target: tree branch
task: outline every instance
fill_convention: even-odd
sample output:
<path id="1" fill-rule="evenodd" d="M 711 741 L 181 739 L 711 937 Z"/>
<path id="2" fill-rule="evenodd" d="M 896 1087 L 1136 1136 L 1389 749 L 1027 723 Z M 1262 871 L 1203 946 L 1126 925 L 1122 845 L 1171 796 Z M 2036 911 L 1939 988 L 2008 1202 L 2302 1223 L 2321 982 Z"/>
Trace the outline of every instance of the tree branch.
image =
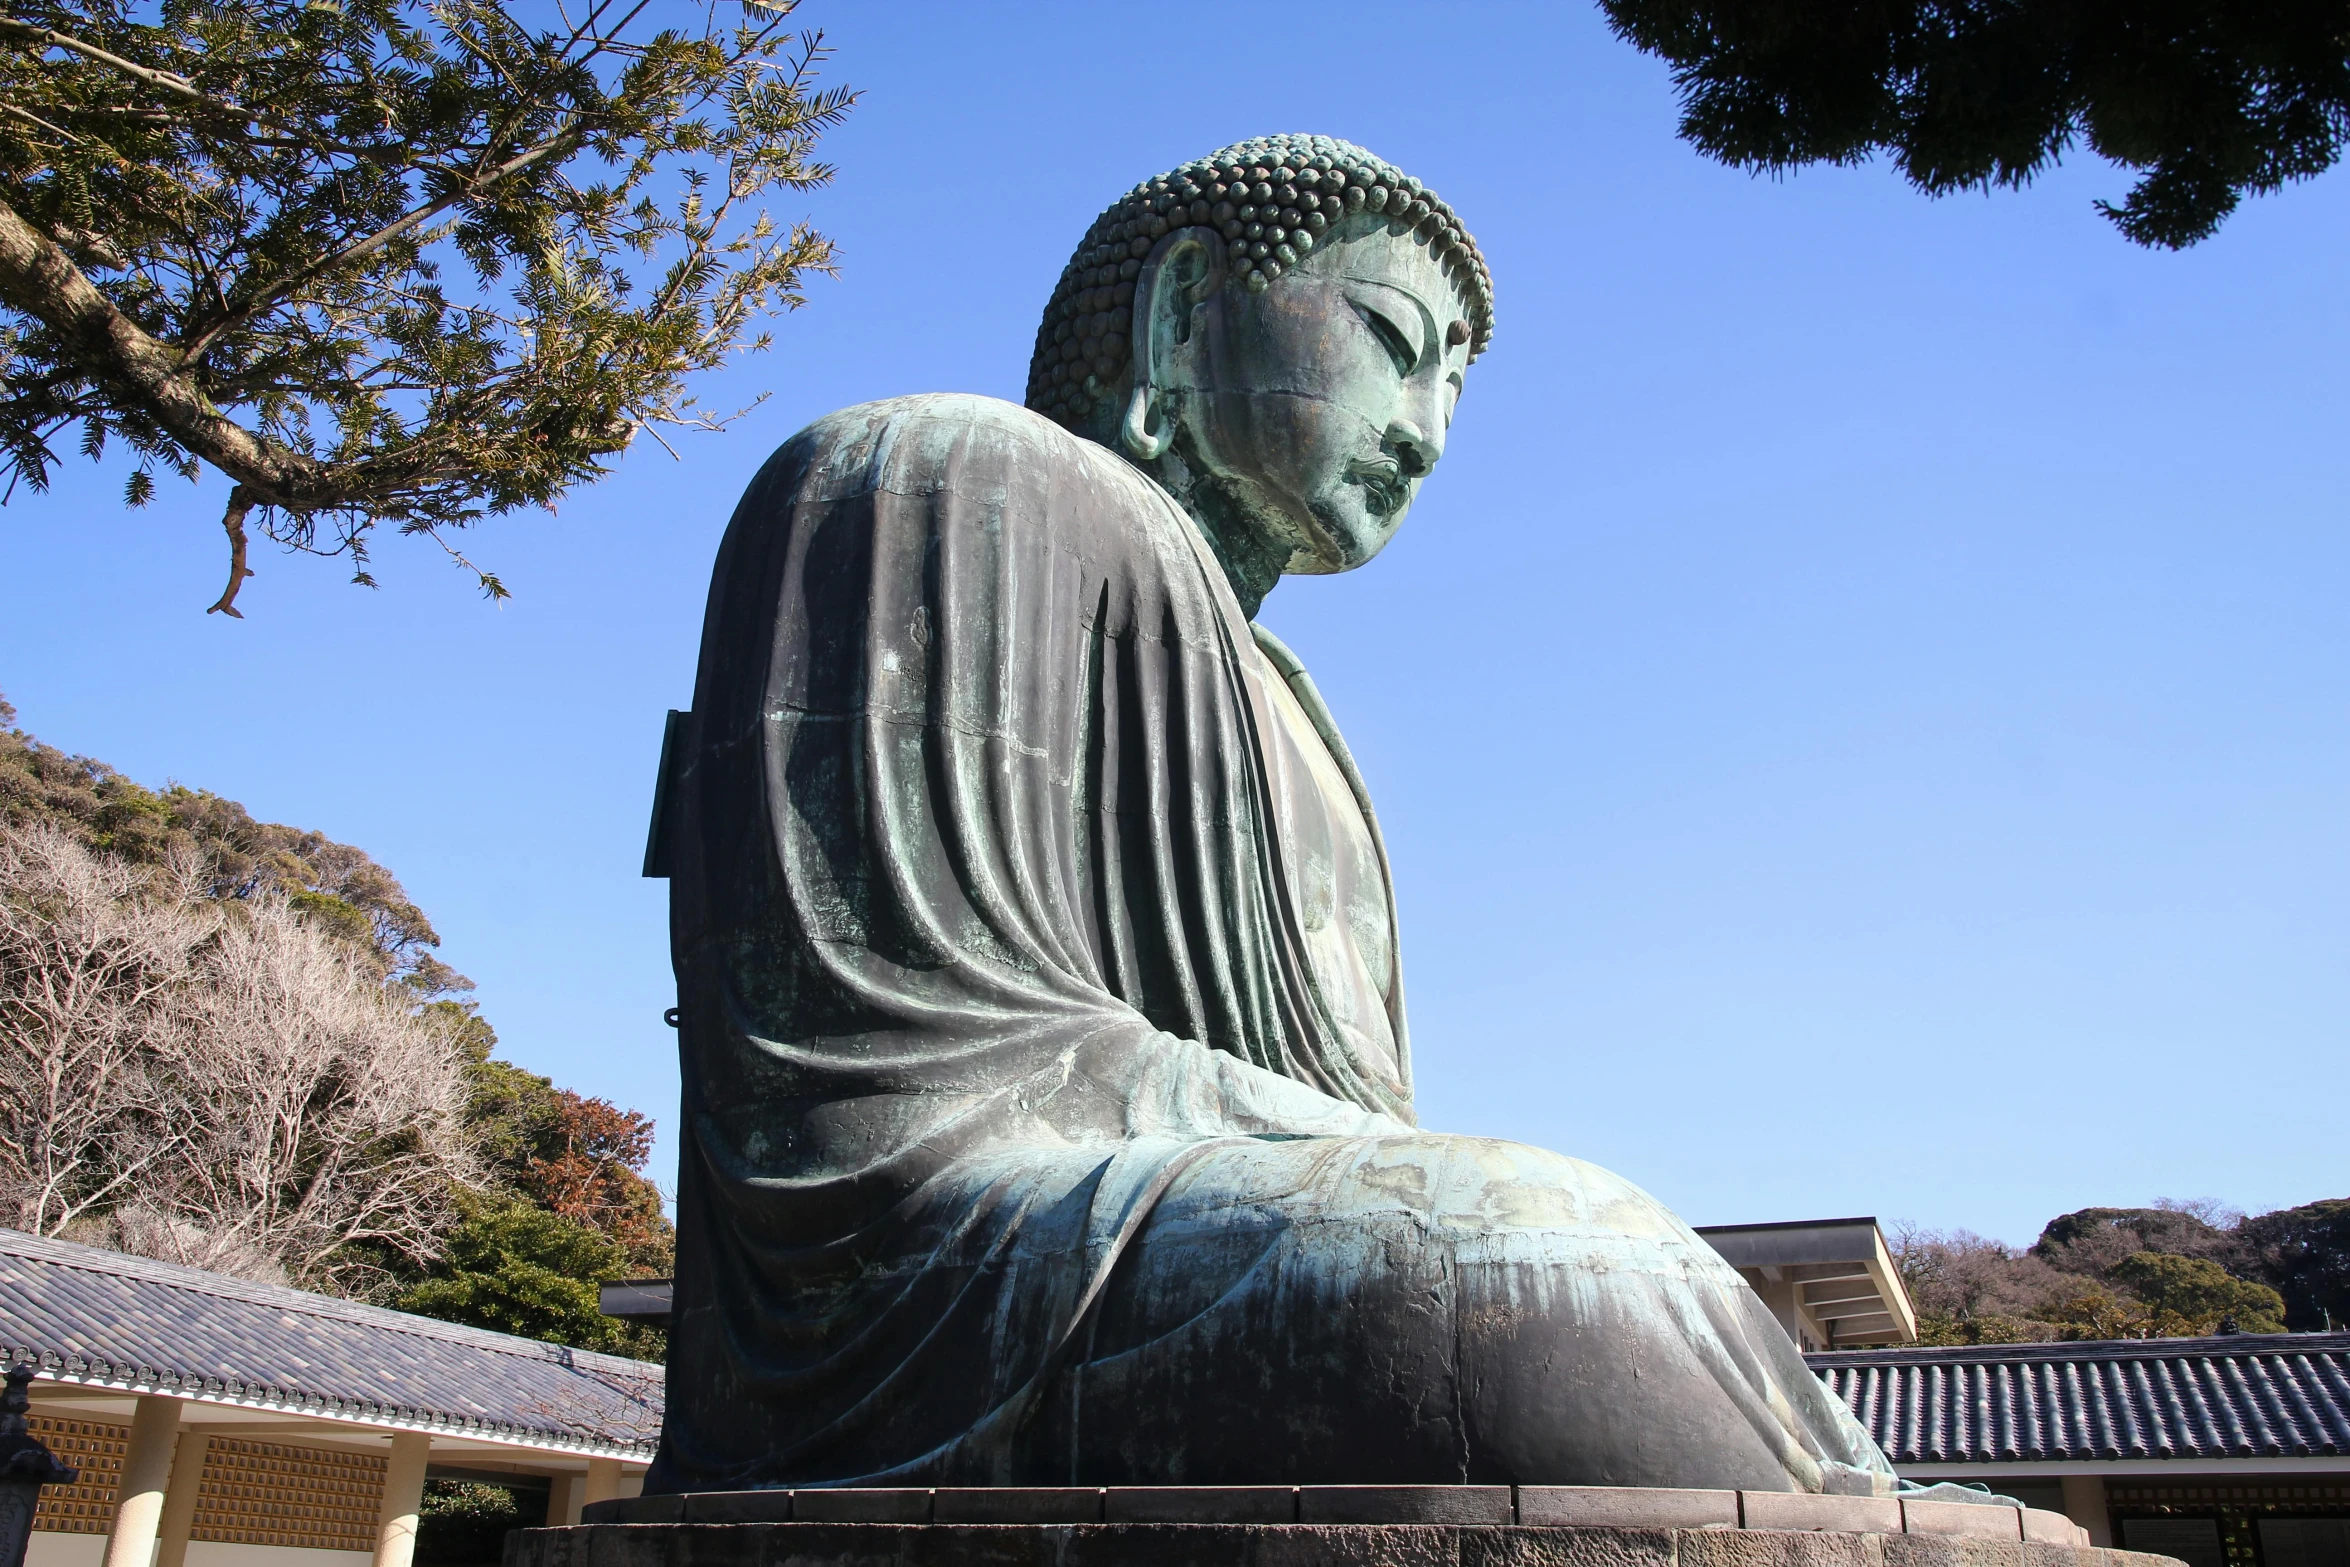
<path id="1" fill-rule="evenodd" d="M 0 104 L 0 111 L 62 137 L 68 144 L 77 143 L 82 139 L 72 133 L 13 104 Z"/>
<path id="2" fill-rule="evenodd" d="M 560 149 L 568 155 L 583 139 L 577 118 L 562 131 L 438 200 L 414 209 L 376 232 L 276 281 L 236 309 L 211 324 L 182 350 L 188 360 L 197 357 L 217 338 L 293 292 L 348 263 L 363 258 L 460 203 L 491 188 Z"/>
<path id="3" fill-rule="evenodd" d="M 250 489 L 262 502 L 301 509 L 304 502 L 326 498 L 327 480 L 321 464 L 252 433 L 225 416 L 181 372 L 182 358 L 122 313 L 78 269 L 64 251 L 5 203 L 0 201 L 0 300 L 52 328 L 91 377 L 132 393 L 174 439 Z"/>
<path id="4" fill-rule="evenodd" d="M 0 33 L 46 47 L 58 48 L 81 55 L 152 86 L 218 107 L 230 107 L 212 100 L 188 79 L 175 73 L 159 71 L 142 66 L 64 33 L 9 18 L 0 18 Z"/>
<path id="5" fill-rule="evenodd" d="M 257 574 L 246 565 L 248 544 L 244 523 L 254 501 L 246 486 L 239 483 L 232 490 L 223 522 L 230 544 L 230 568 L 227 586 L 218 601 L 207 609 L 207 613 L 223 613 L 233 618 L 244 618 L 234 603 L 244 579 Z"/>
<path id="6" fill-rule="evenodd" d="M 10 36 L 44 47 L 54 47 L 80 55 L 155 88 L 181 96 L 198 105 L 271 130 L 290 139 L 291 145 L 364 155 L 380 149 L 321 140 L 264 111 L 249 109 L 208 94 L 183 75 L 142 66 L 64 33 L 8 18 L 0 18 L 0 36 Z"/>

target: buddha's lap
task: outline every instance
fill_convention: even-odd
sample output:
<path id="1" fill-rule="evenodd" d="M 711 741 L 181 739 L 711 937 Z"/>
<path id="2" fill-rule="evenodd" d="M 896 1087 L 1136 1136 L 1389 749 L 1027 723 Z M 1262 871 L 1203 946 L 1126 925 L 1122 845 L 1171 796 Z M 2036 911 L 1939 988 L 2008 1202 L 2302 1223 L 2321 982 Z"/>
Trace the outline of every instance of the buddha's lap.
<path id="1" fill-rule="evenodd" d="M 1204 1154 L 1172 1184 L 1110 1280 L 1085 1341 L 1077 1401 L 1096 1411 L 1088 1473 L 1164 1478 L 1172 1460 L 1191 1478 L 1258 1475 L 1276 1453 L 1285 1475 L 1406 1481 L 1440 1479 L 1466 1459 L 1475 1477 L 1570 1483 L 1650 1484 L 1698 1473 L 1710 1484 L 1784 1488 L 1790 1444 L 1843 1461 L 1858 1430 L 1827 1400 L 1776 1323 L 1729 1266 L 1645 1193 L 1601 1168 L 1541 1150 L 1485 1139 L 1416 1134 L 1223 1145 Z"/>
<path id="2" fill-rule="evenodd" d="M 1093 1339 L 1095 1355 L 1112 1354 L 1220 1313 L 1250 1319 L 1254 1330 L 1310 1334 L 1335 1313 L 1360 1320 L 1386 1302 L 1417 1322 L 1436 1304 L 1480 1333 L 1538 1320 L 1590 1324 L 1628 1314 L 1653 1319 L 1662 1303 L 1736 1309 L 1745 1288 L 1732 1270 L 1647 1193 L 1598 1166 L 1532 1147 L 1485 1138 L 1418 1133 L 1377 1137 L 1258 1140 L 1209 1148 L 1174 1180 L 1113 1277 Z M 1685 1325 L 1659 1319 L 1652 1326 L 1677 1337 Z M 1641 1321 L 1619 1321 L 1619 1331 L 1641 1331 Z"/>

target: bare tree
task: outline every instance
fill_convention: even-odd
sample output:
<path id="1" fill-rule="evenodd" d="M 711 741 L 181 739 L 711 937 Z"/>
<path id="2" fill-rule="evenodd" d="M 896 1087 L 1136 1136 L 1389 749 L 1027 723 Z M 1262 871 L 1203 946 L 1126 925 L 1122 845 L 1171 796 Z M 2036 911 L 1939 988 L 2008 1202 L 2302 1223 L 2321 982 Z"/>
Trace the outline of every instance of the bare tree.
<path id="1" fill-rule="evenodd" d="M 153 1193 L 181 1221 L 198 1223 L 225 1253 L 253 1250 L 284 1260 L 295 1276 L 312 1276 L 353 1243 L 373 1242 L 426 1261 L 448 1216 L 452 1183 L 477 1175 L 462 1123 L 467 1093 L 461 1058 L 440 1027 L 416 1014 L 382 982 L 359 950 L 307 922 L 283 901 L 264 899 L 236 905 L 200 959 L 160 1047 L 179 1092 L 187 1149 Z"/>
<path id="2" fill-rule="evenodd" d="M 225 1271 L 346 1287 L 365 1282 L 370 1247 L 428 1260 L 456 1189 L 480 1178 L 464 1129 L 465 1064 L 439 1012 L 417 1012 L 405 987 L 389 986 L 370 957 L 273 895 L 226 903 L 202 897 L 193 874 L 145 872 L 93 854 L 53 827 L 0 828 L 0 1202 L 23 1227 L 45 1234 L 82 1233 L 129 1250 Z"/>
<path id="3" fill-rule="evenodd" d="M 172 1151 L 176 1140 L 150 1043 L 159 1018 L 190 978 L 196 948 L 210 932 L 165 873 L 95 857 L 55 826 L 0 829 L 0 1207 L 20 1229 L 54 1235 L 86 1216 L 122 1204 Z"/>
<path id="4" fill-rule="evenodd" d="M 1922 1316 L 1960 1322 L 1992 1318 L 2022 1322 L 2041 1317 L 2050 1298 L 2069 1282 L 2043 1259 L 1963 1229 L 1940 1232 L 1901 1222 L 1894 1227 L 1892 1250 L 1904 1283 Z"/>

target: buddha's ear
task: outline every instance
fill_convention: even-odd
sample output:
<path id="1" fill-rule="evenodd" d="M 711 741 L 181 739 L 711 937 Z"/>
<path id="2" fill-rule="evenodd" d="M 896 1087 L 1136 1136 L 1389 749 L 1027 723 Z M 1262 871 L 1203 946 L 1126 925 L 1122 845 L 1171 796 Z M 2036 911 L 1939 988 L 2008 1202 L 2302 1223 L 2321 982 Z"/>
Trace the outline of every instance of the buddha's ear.
<path id="1" fill-rule="evenodd" d="M 1123 444 L 1138 460 L 1151 461 L 1163 454 L 1172 438 L 1172 424 L 1160 406 L 1166 390 L 1180 378 L 1169 375 L 1176 361 L 1185 356 L 1192 334 L 1193 311 L 1224 282 L 1227 262 L 1223 237 L 1210 227 L 1192 226 L 1170 232 L 1152 249 L 1137 278 L 1131 308 L 1133 388 L 1120 433 Z"/>

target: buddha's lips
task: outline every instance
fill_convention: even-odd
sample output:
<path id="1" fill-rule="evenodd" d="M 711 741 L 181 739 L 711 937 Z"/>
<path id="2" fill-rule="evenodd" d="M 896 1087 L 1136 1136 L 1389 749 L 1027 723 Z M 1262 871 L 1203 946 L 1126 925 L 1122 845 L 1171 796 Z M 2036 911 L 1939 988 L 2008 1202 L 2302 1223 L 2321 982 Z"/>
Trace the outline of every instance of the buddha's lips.
<path id="1" fill-rule="evenodd" d="M 1364 487 L 1370 509 L 1377 515 L 1388 516 L 1399 510 L 1408 498 L 1409 482 L 1403 476 L 1399 465 L 1391 461 L 1361 460 L 1350 466 L 1349 477 Z"/>

